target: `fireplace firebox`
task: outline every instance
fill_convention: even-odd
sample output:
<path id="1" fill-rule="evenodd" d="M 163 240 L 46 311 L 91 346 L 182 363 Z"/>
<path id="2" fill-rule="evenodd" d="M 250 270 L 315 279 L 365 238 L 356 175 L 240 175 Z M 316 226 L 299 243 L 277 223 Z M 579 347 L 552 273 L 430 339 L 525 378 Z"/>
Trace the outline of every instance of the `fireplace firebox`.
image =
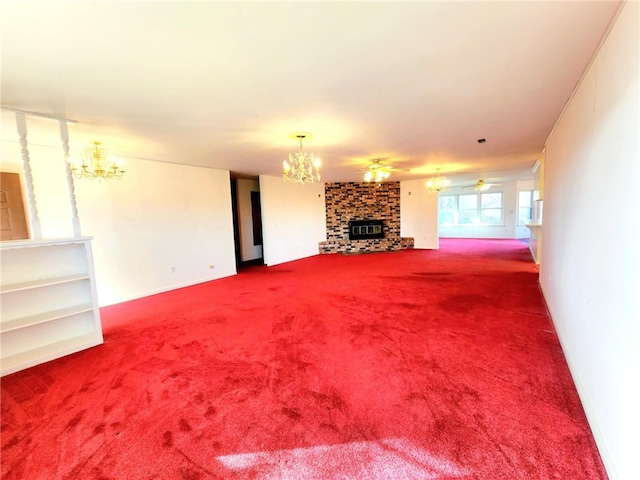
<path id="1" fill-rule="evenodd" d="M 376 239 L 384 238 L 384 220 L 353 220 L 349 222 L 349 240 Z"/>

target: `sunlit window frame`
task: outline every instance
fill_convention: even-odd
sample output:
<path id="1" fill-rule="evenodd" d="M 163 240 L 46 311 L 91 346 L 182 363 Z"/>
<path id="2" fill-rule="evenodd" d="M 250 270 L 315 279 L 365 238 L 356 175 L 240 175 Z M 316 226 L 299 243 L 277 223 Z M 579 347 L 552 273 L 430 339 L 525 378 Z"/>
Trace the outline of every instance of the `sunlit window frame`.
<path id="1" fill-rule="evenodd" d="M 475 195 L 472 193 L 454 193 L 440 194 L 438 201 L 438 224 L 442 227 L 463 227 L 467 228 L 488 227 L 495 227 L 504 226 L 504 195 L 502 191 L 492 191 L 488 192 L 478 192 L 474 194 L 477 196 L 477 218 L 481 219 L 483 210 L 495 209 L 498 207 L 482 208 L 482 196 L 487 195 L 500 194 L 500 223 L 478 223 L 464 224 L 458 223 L 460 216 L 459 211 L 460 213 L 459 197 L 462 196 Z M 442 215 L 441 202 L 444 197 L 455 197 L 456 209 L 443 210 L 447 212 L 454 212 L 455 214 L 456 223 L 441 223 Z"/>
<path id="2" fill-rule="evenodd" d="M 524 189 L 518 191 L 518 212 L 517 225 L 520 226 L 525 225 L 525 222 L 531 220 L 533 217 L 533 208 L 534 204 L 539 198 L 539 191 L 532 189 Z M 521 196 L 525 192 L 529 198 L 530 206 L 522 206 L 521 201 Z M 528 214 L 527 218 L 523 218 L 522 213 L 523 208 L 528 210 Z"/>

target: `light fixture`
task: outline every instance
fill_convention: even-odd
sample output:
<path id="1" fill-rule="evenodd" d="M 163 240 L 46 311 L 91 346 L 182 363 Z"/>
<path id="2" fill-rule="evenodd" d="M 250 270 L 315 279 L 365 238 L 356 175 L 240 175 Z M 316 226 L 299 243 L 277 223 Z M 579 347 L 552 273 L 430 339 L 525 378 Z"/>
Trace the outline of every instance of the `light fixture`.
<path id="1" fill-rule="evenodd" d="M 485 191 L 491 188 L 492 184 L 489 184 L 485 183 L 484 179 L 479 179 L 476 183 L 474 187 L 475 192 L 476 191 Z"/>
<path id="2" fill-rule="evenodd" d="M 92 141 L 92 146 L 85 149 L 82 157 L 81 164 L 77 165 L 73 159 L 69 158 L 70 167 L 75 178 L 80 179 L 103 179 L 107 180 L 112 179 L 121 179 L 125 171 L 123 168 L 123 161 L 114 157 L 109 157 L 107 151 L 99 141 Z"/>
<path id="3" fill-rule="evenodd" d="M 389 178 L 391 171 L 391 167 L 383 164 L 380 160 L 373 160 L 367 171 L 364 176 L 364 181 L 367 182 L 376 181 L 374 182 L 379 183 Z"/>
<path id="4" fill-rule="evenodd" d="M 314 159 L 313 153 L 304 153 L 302 149 L 302 140 L 306 138 L 312 138 L 312 134 L 305 132 L 295 132 L 290 134 L 290 138 L 299 140 L 300 146 L 299 152 L 289 154 L 289 160 L 283 161 L 283 180 L 302 184 L 307 183 L 320 182 L 320 177 L 319 169 L 321 165 L 320 159 Z"/>
<path id="5" fill-rule="evenodd" d="M 436 177 L 429 179 L 426 183 L 427 188 L 430 193 L 436 192 L 440 192 L 448 190 L 450 185 L 450 181 L 444 177 L 439 174 L 440 169 L 438 168 L 436 171 Z"/>

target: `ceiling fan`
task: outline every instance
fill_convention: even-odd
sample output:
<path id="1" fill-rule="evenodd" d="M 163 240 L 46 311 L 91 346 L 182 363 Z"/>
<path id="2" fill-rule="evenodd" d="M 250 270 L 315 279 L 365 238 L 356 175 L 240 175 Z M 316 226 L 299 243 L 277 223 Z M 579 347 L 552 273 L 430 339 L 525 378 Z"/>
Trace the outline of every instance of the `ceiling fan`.
<path id="1" fill-rule="evenodd" d="M 364 182 L 373 182 L 379 183 L 385 180 L 390 176 L 391 172 L 394 168 L 391 166 L 383 163 L 381 159 L 374 159 L 368 167 L 368 169 L 364 175 Z"/>
<path id="2" fill-rule="evenodd" d="M 502 184 L 498 183 L 487 183 L 484 179 L 480 179 L 475 183 L 476 184 L 463 186 L 462 188 L 469 188 L 473 187 L 475 191 L 484 191 L 488 190 L 492 187 L 495 186 L 499 186 Z"/>

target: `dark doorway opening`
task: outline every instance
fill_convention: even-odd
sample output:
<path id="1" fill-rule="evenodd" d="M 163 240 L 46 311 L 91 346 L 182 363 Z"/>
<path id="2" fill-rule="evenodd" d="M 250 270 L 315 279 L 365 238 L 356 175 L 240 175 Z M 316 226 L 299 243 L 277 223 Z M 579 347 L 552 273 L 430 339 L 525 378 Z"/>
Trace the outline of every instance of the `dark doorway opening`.
<path id="1" fill-rule="evenodd" d="M 253 237 L 253 246 L 262 246 L 263 242 L 262 229 L 261 206 L 260 197 L 260 192 L 251 191 L 251 209 L 252 215 Z"/>
<path id="2" fill-rule="evenodd" d="M 263 250 L 262 252 L 263 237 L 261 207 L 261 200 L 257 178 L 231 173 L 231 187 L 233 218 L 234 238 L 236 268 L 238 272 L 246 267 L 258 265 L 264 265 Z"/>
<path id="3" fill-rule="evenodd" d="M 238 271 L 240 266 L 242 262 L 241 255 L 241 250 L 239 228 L 238 201 L 237 203 L 237 181 L 234 177 L 230 179 L 231 193 L 232 215 L 233 223 L 234 245 L 235 253 L 235 257 L 236 271 Z"/>

